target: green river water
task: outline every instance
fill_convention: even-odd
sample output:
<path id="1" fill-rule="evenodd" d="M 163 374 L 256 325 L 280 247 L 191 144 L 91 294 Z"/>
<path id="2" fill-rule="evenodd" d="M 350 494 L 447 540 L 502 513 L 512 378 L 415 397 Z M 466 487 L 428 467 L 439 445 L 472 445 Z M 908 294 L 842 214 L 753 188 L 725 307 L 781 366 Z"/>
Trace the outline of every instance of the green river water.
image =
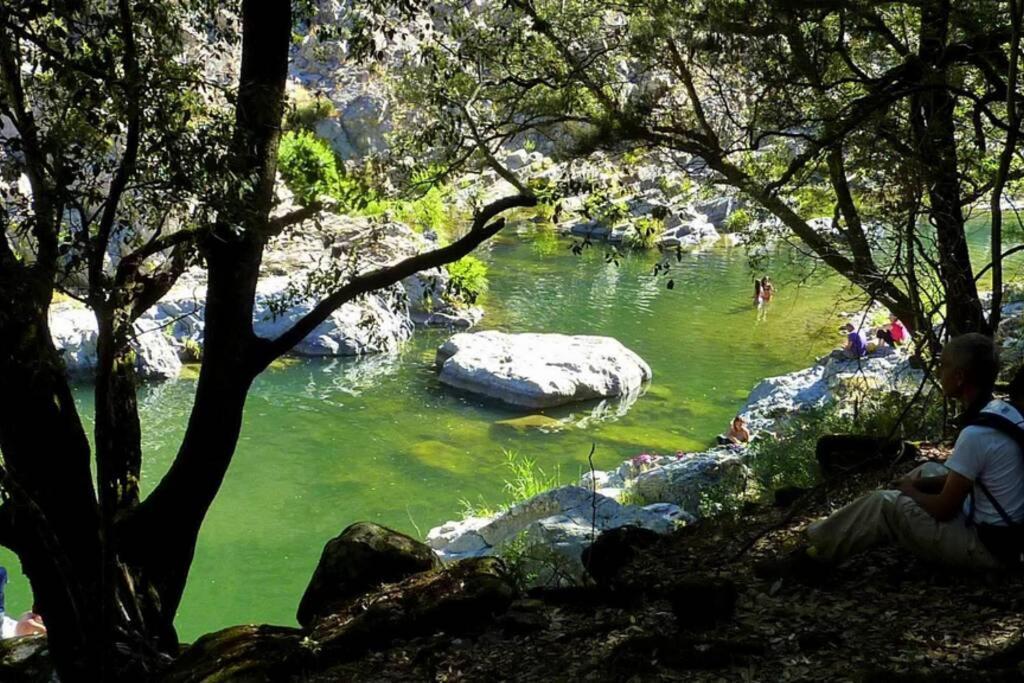
<path id="1" fill-rule="evenodd" d="M 525 413 L 449 391 L 438 383 L 431 361 L 446 332 L 418 331 L 399 356 L 333 360 L 301 360 L 258 377 L 249 396 L 241 440 L 227 479 L 205 522 L 177 623 L 184 641 L 231 624 L 257 622 L 294 624 L 294 611 L 326 541 L 355 520 L 370 520 L 422 537 L 432 527 L 460 515 L 460 499 L 501 503 L 506 474 L 502 449 L 515 449 L 549 471 L 559 468 L 565 484 L 577 480 L 593 442 L 597 468 L 609 468 L 640 452 L 669 453 L 706 447 L 728 422 L 759 379 L 800 369 L 839 341 L 834 312 L 855 306 L 838 279 L 819 271 L 799 287 L 796 270 L 785 256 L 777 256 L 766 266 L 779 292 L 761 320 L 751 304 L 751 272 L 743 249 L 719 248 L 685 256 L 674 268 L 674 289 L 650 275 L 655 255 L 631 255 L 616 264 L 606 263 L 600 247 L 572 256 L 563 240 L 499 237 L 482 256 L 490 265 L 490 291 L 484 303 L 487 315 L 480 329 L 612 335 L 639 354 L 653 368 L 654 378 L 647 392 L 625 412 L 619 405 L 574 407 L 547 412 L 555 418 L 573 417 L 573 427 L 555 433 L 519 432 L 494 423 Z M 150 488 L 170 465 L 191 405 L 193 379 L 146 386 L 141 396 L 145 454 L 144 488 Z M 8 612 L 28 608 L 30 591 L 14 557 L 3 551 L 0 561 L 9 567 Z M 91 387 L 81 386 L 75 391 L 84 416 L 92 415 Z"/>

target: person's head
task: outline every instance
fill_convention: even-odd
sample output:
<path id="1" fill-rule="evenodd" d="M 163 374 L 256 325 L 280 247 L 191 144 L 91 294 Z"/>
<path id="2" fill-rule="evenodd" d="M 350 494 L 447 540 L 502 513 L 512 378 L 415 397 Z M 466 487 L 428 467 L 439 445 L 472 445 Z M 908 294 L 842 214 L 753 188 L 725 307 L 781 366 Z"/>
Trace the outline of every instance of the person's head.
<path id="1" fill-rule="evenodd" d="M 731 423 L 734 428 L 741 428 L 745 425 L 745 421 L 740 415 L 736 415 Z"/>
<path id="2" fill-rule="evenodd" d="M 899 320 L 898 319 L 896 315 L 890 312 L 889 316 L 889 320 L 891 323 L 895 323 Z"/>
<path id="3" fill-rule="evenodd" d="M 843 332 L 847 333 L 852 333 L 856 329 L 852 323 L 847 323 L 839 329 Z"/>
<path id="4" fill-rule="evenodd" d="M 944 347 L 940 358 L 939 377 L 943 393 L 950 397 L 969 403 L 980 397 L 988 395 L 992 390 L 999 371 L 999 359 L 998 350 L 992 338 L 978 333 L 968 333 L 953 338 Z"/>

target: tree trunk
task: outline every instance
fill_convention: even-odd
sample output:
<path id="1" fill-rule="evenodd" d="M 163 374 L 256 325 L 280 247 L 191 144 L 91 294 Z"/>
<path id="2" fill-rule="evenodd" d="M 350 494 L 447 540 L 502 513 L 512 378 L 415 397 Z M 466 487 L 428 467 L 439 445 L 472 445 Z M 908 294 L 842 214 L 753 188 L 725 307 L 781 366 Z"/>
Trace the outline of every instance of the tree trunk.
<path id="1" fill-rule="evenodd" d="M 11 259 L 0 261 L 0 388 L 0 450 L 3 454 L 2 486 L 8 498 L 0 509 L 0 542 L 18 553 L 39 607 L 51 630 L 51 649 L 64 680 L 77 680 L 82 671 L 97 671 L 101 668 L 103 636 L 99 627 L 101 580 L 101 561 L 98 514 L 89 465 L 89 446 L 66 379 L 64 365 L 52 343 L 47 322 L 49 287 L 45 279 Z"/>
<path id="2" fill-rule="evenodd" d="M 975 283 L 965 234 L 955 134 L 955 101 L 949 90 L 948 73 L 942 61 L 948 40 L 950 5 L 948 0 L 929 0 L 921 6 L 920 43 L 919 56 L 925 67 L 920 91 L 911 98 L 911 118 L 914 141 L 921 158 L 922 171 L 927 183 L 931 220 L 936 232 L 940 275 L 945 286 L 946 322 L 948 334 L 954 336 L 969 332 L 989 332 Z"/>
<path id="3" fill-rule="evenodd" d="M 202 522 L 220 487 L 233 456 L 241 428 L 244 405 L 251 382 L 262 367 L 257 364 L 258 348 L 266 342 L 255 337 L 252 322 L 257 281 L 272 207 L 278 143 L 283 112 L 291 24 L 290 3 L 285 0 L 262 2 L 246 0 L 242 7 L 243 47 L 232 166 L 237 176 L 253 183 L 240 199 L 224 207 L 214 232 L 201 246 L 208 265 L 204 356 L 195 398 L 185 436 L 170 470 L 143 503 L 119 525 L 116 538 L 124 559 L 150 581 L 160 597 L 162 611 L 169 626 L 181 600 Z"/>

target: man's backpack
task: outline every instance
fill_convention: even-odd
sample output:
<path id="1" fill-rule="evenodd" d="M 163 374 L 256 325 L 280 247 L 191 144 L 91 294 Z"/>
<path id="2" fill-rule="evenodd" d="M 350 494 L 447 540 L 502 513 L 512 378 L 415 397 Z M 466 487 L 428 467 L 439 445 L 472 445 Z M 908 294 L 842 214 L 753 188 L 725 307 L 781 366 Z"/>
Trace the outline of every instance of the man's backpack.
<path id="1" fill-rule="evenodd" d="M 976 524 L 980 539 L 993 556 L 1009 567 L 1020 568 L 1024 567 L 1024 522 L 1014 521 L 991 493 L 979 476 L 974 482 L 990 502 L 1006 525 Z M 978 413 L 968 422 L 966 426 L 982 426 L 997 430 L 1013 439 L 1017 445 L 1020 456 L 1024 459 L 1024 426 L 998 414 L 983 411 Z M 973 524 L 974 508 L 973 491 L 968 520 L 968 524 Z"/>

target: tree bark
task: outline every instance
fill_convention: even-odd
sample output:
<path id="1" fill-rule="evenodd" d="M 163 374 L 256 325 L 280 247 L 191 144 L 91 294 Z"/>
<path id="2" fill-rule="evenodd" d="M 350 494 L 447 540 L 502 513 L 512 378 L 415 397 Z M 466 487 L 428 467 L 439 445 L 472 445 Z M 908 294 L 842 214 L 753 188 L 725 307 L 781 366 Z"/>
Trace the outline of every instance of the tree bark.
<path id="1" fill-rule="evenodd" d="M 947 67 L 942 62 L 949 36 L 950 0 L 928 0 L 921 5 L 919 57 L 925 68 L 920 89 L 911 99 L 912 132 L 927 184 L 931 220 L 936 232 L 940 273 L 945 286 L 946 322 L 947 331 L 952 336 L 970 332 L 990 333 L 977 290 L 965 234 L 955 134 L 955 100 L 949 90 Z"/>
<path id="2" fill-rule="evenodd" d="M 0 542 L 18 553 L 41 612 L 51 628 L 51 647 L 63 678 L 76 681 L 76 672 L 101 670 L 103 637 L 99 624 L 101 584 L 101 561 L 98 513 L 89 464 L 90 449 L 66 379 L 64 365 L 52 343 L 47 322 L 49 287 L 35 273 L 7 257 L 0 262 L 0 391 L 0 450 L 3 454 L 2 486 L 8 498 L 0 509 Z"/>
<path id="3" fill-rule="evenodd" d="M 262 2 L 246 0 L 242 7 L 243 41 L 232 171 L 250 185 L 237 201 L 223 207 L 217 226 L 200 246 L 208 264 L 203 362 L 186 433 L 171 468 L 150 495 L 117 528 L 117 542 L 126 561 L 150 581 L 160 597 L 163 615 L 169 629 L 182 595 L 202 522 L 223 481 L 237 444 L 247 392 L 258 371 L 256 347 L 262 343 L 253 333 L 252 320 L 258 275 L 270 222 L 287 68 L 291 23 L 290 3 L 285 0 Z"/>

